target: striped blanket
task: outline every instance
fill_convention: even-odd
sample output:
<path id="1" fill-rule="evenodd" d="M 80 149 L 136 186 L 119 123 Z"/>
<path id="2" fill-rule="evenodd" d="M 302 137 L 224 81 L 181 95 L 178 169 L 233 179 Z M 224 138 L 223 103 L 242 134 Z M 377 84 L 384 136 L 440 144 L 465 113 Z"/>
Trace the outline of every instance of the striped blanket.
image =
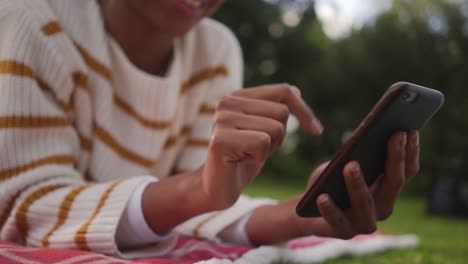
<path id="1" fill-rule="evenodd" d="M 0 263 L 5 264 L 13 263 L 34 264 L 52 263 L 57 264 L 82 264 L 87 263 L 100 264 L 121 263 L 144 264 L 185 264 L 192 263 L 215 264 L 227 264 L 231 263 L 244 264 L 250 263 L 254 264 L 271 263 L 281 261 L 296 263 L 314 263 L 346 255 L 353 255 L 357 256 L 376 253 L 384 250 L 413 247 L 419 243 L 417 237 L 413 235 L 391 235 L 377 232 L 370 235 L 362 235 L 349 240 L 343 240 L 317 237 L 313 236 L 296 239 L 278 246 L 265 246 L 254 248 L 243 246 L 221 245 L 185 237 L 180 237 L 175 248 L 166 256 L 162 258 L 157 258 L 133 260 L 123 260 L 95 253 L 64 249 L 50 249 L 25 247 L 8 242 L 0 242 Z"/>

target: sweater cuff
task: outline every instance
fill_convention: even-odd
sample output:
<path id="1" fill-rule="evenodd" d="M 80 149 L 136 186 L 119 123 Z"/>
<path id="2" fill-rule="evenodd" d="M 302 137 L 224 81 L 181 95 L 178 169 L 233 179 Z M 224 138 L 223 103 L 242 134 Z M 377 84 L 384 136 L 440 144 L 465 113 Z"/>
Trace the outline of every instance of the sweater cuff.
<path id="1" fill-rule="evenodd" d="M 151 179 L 148 179 L 140 183 L 135 189 L 131 195 L 125 210 L 120 220 L 116 234 L 116 238 L 117 244 L 120 250 L 125 250 L 138 248 L 157 243 L 161 241 L 170 239 L 174 235 L 173 231 L 163 235 L 155 233 L 148 225 L 143 213 L 142 202 L 143 194 L 148 185 L 158 181 L 155 177 Z"/>
<path id="2" fill-rule="evenodd" d="M 250 212 L 243 216 L 241 219 L 234 223 L 234 226 L 231 232 L 227 234 L 223 237 L 224 241 L 232 244 L 253 246 L 249 238 L 247 230 L 247 224 L 253 213 L 253 211 L 250 211 Z"/>
<path id="3" fill-rule="evenodd" d="M 242 195 L 233 206 L 223 211 L 212 212 L 194 217 L 176 227 L 176 230 L 182 234 L 206 239 L 218 242 L 222 242 L 218 235 L 221 232 L 230 225 L 238 221 L 247 214 L 258 207 L 278 203 L 274 200 L 265 198 L 252 198 Z"/>

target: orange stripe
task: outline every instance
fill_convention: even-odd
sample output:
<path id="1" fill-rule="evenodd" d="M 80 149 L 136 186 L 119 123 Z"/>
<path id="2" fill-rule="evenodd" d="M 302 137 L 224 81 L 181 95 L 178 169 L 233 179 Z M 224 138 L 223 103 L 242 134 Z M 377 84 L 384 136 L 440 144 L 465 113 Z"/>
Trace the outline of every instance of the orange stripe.
<path id="1" fill-rule="evenodd" d="M 24 243 L 27 241 L 28 231 L 29 233 L 29 227 L 27 221 L 27 214 L 29 209 L 33 203 L 50 193 L 56 190 L 65 186 L 65 184 L 58 184 L 44 187 L 35 191 L 25 198 L 19 206 L 17 210 L 15 215 L 16 225 L 18 232 L 19 232 L 21 241 Z"/>
<path id="2" fill-rule="evenodd" d="M 112 79 L 112 74 L 109 68 L 104 64 L 100 62 L 95 58 L 85 49 L 77 43 L 75 41 L 75 45 L 87 66 L 89 67 L 98 74 L 105 79 L 109 81 L 113 80 Z"/>
<path id="3" fill-rule="evenodd" d="M 69 155 L 58 155 L 54 156 L 51 156 L 41 159 L 30 162 L 30 163 L 13 168 L 2 171 L 0 171 L 0 182 L 3 181 L 7 180 L 15 176 L 25 172 L 39 167 L 42 166 L 54 164 L 73 165 L 74 161 L 73 157 Z"/>
<path id="4" fill-rule="evenodd" d="M 95 132 L 98 138 L 105 144 L 113 150 L 120 156 L 130 161 L 138 164 L 141 166 L 148 168 L 152 168 L 156 162 L 150 159 L 141 156 L 127 149 L 119 143 L 117 141 L 110 133 L 96 123 L 95 124 Z"/>
<path id="5" fill-rule="evenodd" d="M 62 127 L 70 126 L 70 122 L 66 119 L 61 117 L 50 117 L 28 116 L 0 116 L 0 129 L 11 128 L 39 128 Z"/>
<path id="6" fill-rule="evenodd" d="M 42 246 L 44 247 L 48 247 L 50 243 L 49 240 L 53 233 L 57 231 L 61 226 L 63 226 L 67 219 L 69 214 L 69 212 L 77 196 L 87 188 L 93 185 L 94 184 L 86 184 L 88 185 L 83 185 L 78 187 L 74 189 L 65 197 L 60 206 L 60 210 L 59 210 L 57 222 L 55 224 L 47 234 L 43 237 L 42 242 Z"/>
<path id="7" fill-rule="evenodd" d="M 69 103 L 59 99 L 56 96 L 55 98 L 55 94 L 52 89 L 52 88 L 43 81 L 39 79 L 36 79 L 37 82 L 40 88 L 44 91 L 48 92 L 52 94 L 56 100 L 57 104 L 59 105 L 63 112 L 68 113 L 73 112 L 73 106 Z"/>
<path id="8" fill-rule="evenodd" d="M 177 136 L 172 136 L 168 138 L 164 146 L 164 149 L 168 149 L 175 145 L 179 139 L 180 138 L 176 135 Z"/>
<path id="9" fill-rule="evenodd" d="M 183 127 L 181 131 L 181 135 L 184 136 L 188 135 L 192 130 L 192 126 L 188 125 L 187 125 Z"/>
<path id="10" fill-rule="evenodd" d="M 36 79 L 36 77 L 32 69 L 24 64 L 15 61 L 9 60 L 0 60 L 0 74 L 8 74 L 20 76 L 24 77 L 28 77 L 32 79 Z"/>
<path id="11" fill-rule="evenodd" d="M 90 94 L 89 83 L 88 78 L 84 73 L 77 71 L 72 73 L 72 79 L 76 87 L 83 89 L 86 93 Z M 79 135 L 80 144 L 82 150 L 89 152 L 92 150 L 93 144 L 92 140 L 82 135 Z"/>
<path id="12" fill-rule="evenodd" d="M 209 140 L 194 139 L 190 139 L 187 141 L 187 145 L 198 147 L 208 147 L 210 142 Z"/>
<path id="13" fill-rule="evenodd" d="M 42 31 L 44 35 L 49 36 L 62 32 L 63 32 L 63 30 L 60 24 L 56 21 L 53 21 L 48 23 L 41 28 L 41 32 Z"/>
<path id="14" fill-rule="evenodd" d="M 93 147 L 93 141 L 90 139 L 82 135 L 79 135 L 79 138 L 81 147 L 84 151 L 91 152 Z"/>
<path id="15" fill-rule="evenodd" d="M 217 212 L 210 216 L 206 219 L 202 221 L 197 225 L 193 231 L 193 236 L 197 238 L 199 238 L 199 233 L 201 228 L 210 221 L 216 217 L 221 214 L 221 212 Z"/>
<path id="16" fill-rule="evenodd" d="M 51 89 L 49 85 L 42 80 L 37 76 L 35 74 L 31 67 L 16 61 L 10 60 L 0 60 L 0 75 L 13 75 L 30 78 L 37 82 L 38 85 L 41 89 L 53 94 L 54 94 L 53 90 Z M 69 112 L 73 110 L 72 105 L 67 102 L 57 99 L 58 104 L 60 105 L 65 112 Z"/>
<path id="17" fill-rule="evenodd" d="M 86 237 L 89 227 L 94 220 L 97 216 L 102 208 L 105 204 L 113 190 L 123 181 L 118 181 L 114 183 L 113 183 L 104 193 L 99 202 L 92 215 L 80 228 L 75 235 L 74 239 L 77 246 L 80 250 L 84 250 L 89 251 L 90 249 L 88 245 L 87 239 Z"/>
<path id="18" fill-rule="evenodd" d="M 186 126 L 182 128 L 181 132 L 177 135 L 172 136 L 168 138 L 165 144 L 164 149 L 166 149 L 170 148 L 176 144 L 181 138 L 187 135 L 191 132 L 192 128 L 191 126 Z"/>
<path id="19" fill-rule="evenodd" d="M 74 83 L 78 88 L 82 88 L 83 89 L 88 93 L 89 93 L 88 78 L 85 74 L 82 73 L 77 71 L 72 73 L 72 79 Z"/>
<path id="20" fill-rule="evenodd" d="M 213 107 L 206 105 L 202 105 L 202 107 L 200 109 L 200 113 L 203 114 L 214 114 L 216 112 L 216 108 L 214 107 Z"/>
<path id="21" fill-rule="evenodd" d="M 219 67 L 205 69 L 195 74 L 185 82 L 183 84 L 181 89 L 181 93 L 185 93 L 192 87 L 204 81 L 206 81 L 214 78 L 218 76 L 226 76 L 229 74 L 228 69 L 224 66 L 217 66 Z"/>
<path id="22" fill-rule="evenodd" d="M 153 129 L 161 130 L 162 129 L 167 129 L 171 126 L 171 122 L 168 121 L 164 122 L 160 122 L 147 119 L 136 112 L 137 111 L 133 108 L 122 99 L 117 96 L 114 96 L 114 101 L 116 105 L 117 106 L 129 115 L 134 118 L 141 124 L 146 127 Z"/>

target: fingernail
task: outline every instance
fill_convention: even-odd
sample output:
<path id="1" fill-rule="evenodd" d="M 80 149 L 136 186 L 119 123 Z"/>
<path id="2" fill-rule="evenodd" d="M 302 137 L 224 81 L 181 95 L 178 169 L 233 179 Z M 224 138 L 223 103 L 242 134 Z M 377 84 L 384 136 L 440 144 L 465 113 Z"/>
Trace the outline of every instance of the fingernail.
<path id="1" fill-rule="evenodd" d="M 323 126 L 319 120 L 315 118 L 312 121 L 312 125 L 316 130 L 317 132 L 321 134 L 323 131 Z"/>
<path id="2" fill-rule="evenodd" d="M 329 203 L 329 199 L 328 195 L 321 195 L 319 199 L 319 202 L 324 205 L 327 205 Z"/>
<path id="3" fill-rule="evenodd" d="M 290 85 L 290 87 L 293 92 L 297 97 L 301 97 L 301 93 L 300 89 L 296 86 L 292 85 Z"/>
<path id="4" fill-rule="evenodd" d="M 357 163 L 352 170 L 351 174 L 355 179 L 359 179 L 361 178 L 360 167 Z"/>

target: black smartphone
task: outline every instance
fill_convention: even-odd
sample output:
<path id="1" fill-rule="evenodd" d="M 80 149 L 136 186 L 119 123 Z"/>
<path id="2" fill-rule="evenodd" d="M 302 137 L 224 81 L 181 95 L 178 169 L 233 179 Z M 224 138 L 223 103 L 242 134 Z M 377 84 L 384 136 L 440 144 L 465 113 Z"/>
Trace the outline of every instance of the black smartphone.
<path id="1" fill-rule="evenodd" d="M 318 196 L 323 193 L 327 193 L 340 208 L 344 210 L 350 209 L 349 199 L 342 172 L 346 164 L 350 161 L 358 161 L 366 181 L 369 186 L 383 173 L 386 159 L 387 143 L 391 135 L 397 131 L 403 131 L 420 130 L 440 108 L 445 100 L 442 92 L 406 82 L 400 82 L 391 86 L 367 115 L 355 130 L 353 134 L 342 147 L 319 177 L 312 184 L 296 207 L 297 214 L 302 217 L 316 217 L 320 215 L 316 202 Z"/>

